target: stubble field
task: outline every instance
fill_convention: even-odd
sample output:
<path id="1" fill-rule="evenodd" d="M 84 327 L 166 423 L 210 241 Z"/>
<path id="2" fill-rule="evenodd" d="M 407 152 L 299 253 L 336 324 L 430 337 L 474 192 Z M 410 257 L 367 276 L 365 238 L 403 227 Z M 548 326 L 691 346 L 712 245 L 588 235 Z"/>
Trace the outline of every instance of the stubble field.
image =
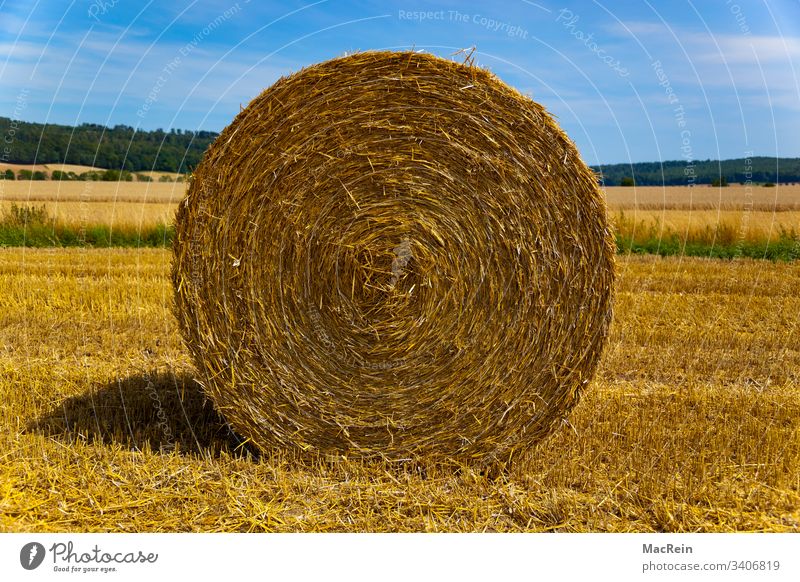
<path id="1" fill-rule="evenodd" d="M 0 248 L 0 402 L 0 530 L 13 531 L 800 531 L 800 264 L 743 259 L 729 260 L 619 255 L 615 320 L 598 376 L 561 429 L 500 475 L 483 475 L 468 467 L 453 472 L 429 464 L 397 466 L 349 459 L 300 460 L 280 451 L 256 452 L 239 442 L 201 394 L 171 313 L 168 249 L 40 249 Z M 765 225 L 769 216 L 791 217 L 795 211 L 757 211 L 743 207 L 725 212 L 745 212 L 755 224 Z M 96 201 L 131 220 L 131 209 L 111 200 Z M 682 206 L 690 221 L 711 216 Z M 104 212 L 78 199 L 82 211 Z M 139 211 L 147 202 L 128 200 Z"/>

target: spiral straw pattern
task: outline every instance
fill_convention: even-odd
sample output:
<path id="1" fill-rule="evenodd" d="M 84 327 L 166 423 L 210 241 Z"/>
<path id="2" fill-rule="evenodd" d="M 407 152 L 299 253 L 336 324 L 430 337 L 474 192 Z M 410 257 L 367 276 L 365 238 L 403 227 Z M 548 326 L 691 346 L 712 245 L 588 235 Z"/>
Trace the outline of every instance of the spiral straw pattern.
<path id="1" fill-rule="evenodd" d="M 248 105 L 208 150 L 177 213 L 172 276 L 178 321 L 205 391 L 236 430 L 262 449 L 280 446 L 327 454 L 405 459 L 431 455 L 484 462 L 503 459 L 543 438 L 561 422 L 594 375 L 608 331 L 613 299 L 614 247 L 601 190 L 574 146 L 543 108 L 481 68 L 415 52 L 367 52 L 330 60 L 279 80 Z"/>

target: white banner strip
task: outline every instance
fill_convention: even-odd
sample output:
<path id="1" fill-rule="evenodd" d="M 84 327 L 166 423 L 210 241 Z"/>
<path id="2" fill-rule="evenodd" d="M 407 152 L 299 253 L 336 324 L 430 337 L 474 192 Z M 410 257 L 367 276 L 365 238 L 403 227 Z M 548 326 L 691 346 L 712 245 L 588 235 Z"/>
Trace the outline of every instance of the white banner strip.
<path id="1" fill-rule="evenodd" d="M 132 581 L 151 580 L 263 580 L 388 581 L 409 582 L 419 580 L 493 581 L 507 579 L 536 580 L 649 580 L 800 581 L 800 536 L 796 534 L 42 534 L 0 534 L 0 580 L 95 580 Z"/>

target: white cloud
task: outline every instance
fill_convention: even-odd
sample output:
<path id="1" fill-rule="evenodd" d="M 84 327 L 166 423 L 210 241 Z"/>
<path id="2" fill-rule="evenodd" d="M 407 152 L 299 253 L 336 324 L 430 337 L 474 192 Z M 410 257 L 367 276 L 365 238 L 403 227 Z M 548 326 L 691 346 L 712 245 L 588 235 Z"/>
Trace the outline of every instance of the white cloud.
<path id="1" fill-rule="evenodd" d="M 679 43 L 693 60 L 733 64 L 755 62 L 754 52 L 762 63 L 800 61 L 800 37 L 775 35 L 715 34 L 684 29 L 657 22 L 631 21 L 609 25 L 608 30 L 622 37 L 633 37 L 644 45 L 669 44 Z"/>
<path id="2" fill-rule="evenodd" d="M 793 75 L 800 75 L 800 37 L 793 36 L 737 34 L 714 34 L 665 25 L 661 23 L 632 21 L 622 24 L 616 23 L 610 29 L 617 35 L 630 38 L 631 34 L 648 49 L 651 59 L 662 61 L 664 70 L 683 100 L 686 93 L 696 88 L 726 90 L 729 97 L 749 102 L 759 101 L 766 106 L 796 110 L 800 109 L 800 80 Z M 716 90 L 711 98 L 715 99 L 721 95 Z"/>
<path id="3" fill-rule="evenodd" d="M 34 31 L 35 20 L 30 19 L 23 18 L 14 14 L 10 13 L 10 9 L 6 9 L 0 20 L 0 31 L 12 35 L 18 35 L 23 29 L 27 37 L 30 36 Z"/>
<path id="4" fill-rule="evenodd" d="M 99 122 L 118 117 L 118 111 L 125 111 L 131 126 L 140 120 L 136 113 L 156 86 L 158 92 L 141 121 L 144 127 L 169 125 L 174 117 L 174 127 L 186 127 L 189 119 L 201 119 L 205 113 L 221 110 L 238 112 L 240 104 L 245 105 L 281 76 L 299 68 L 299 64 L 279 55 L 262 62 L 264 52 L 251 47 L 239 46 L 224 56 L 229 46 L 220 51 L 211 38 L 202 40 L 187 52 L 185 40 L 160 41 L 154 45 L 138 36 L 132 38 L 127 34 L 120 39 L 121 31 L 96 30 L 82 42 L 83 35 L 79 33 L 64 33 L 42 53 L 44 46 L 33 43 L 0 43 L 0 49 L 11 55 L 1 76 L 5 87 L 24 87 L 30 91 L 31 106 L 36 103 L 34 117 L 44 118 L 51 104 L 60 104 L 54 110 L 78 112 L 81 103 L 86 102 L 80 118 Z M 3 101 L 3 111 L 14 105 L 11 92 Z M 34 71 L 32 65 L 40 56 L 41 60 Z"/>
<path id="5" fill-rule="evenodd" d="M 26 60 L 24 61 L 29 61 L 37 59 L 42 53 L 43 48 L 41 44 L 21 41 L 17 42 L 10 42 L 0 43 L 0 54 L 5 55 L 10 62 Z"/>
<path id="6" fill-rule="evenodd" d="M 692 44 L 703 49 L 696 57 L 700 60 L 705 60 L 710 62 L 734 64 L 754 64 L 758 61 L 762 64 L 780 63 L 788 65 L 792 61 L 800 63 L 800 38 L 794 37 L 739 35 L 714 35 L 713 40 L 703 35 L 697 35 Z"/>

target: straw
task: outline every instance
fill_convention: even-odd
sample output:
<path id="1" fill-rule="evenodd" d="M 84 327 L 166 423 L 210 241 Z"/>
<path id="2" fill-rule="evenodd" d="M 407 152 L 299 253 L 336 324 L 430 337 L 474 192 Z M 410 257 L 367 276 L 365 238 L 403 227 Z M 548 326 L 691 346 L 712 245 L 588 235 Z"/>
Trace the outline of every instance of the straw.
<path id="1" fill-rule="evenodd" d="M 594 375 L 611 320 L 614 248 L 604 200 L 594 175 L 581 160 L 574 145 L 543 108 L 481 68 L 414 52 L 366 52 L 326 61 L 279 80 L 244 108 L 207 151 L 177 212 L 173 267 L 176 316 L 205 391 L 237 431 L 263 450 L 278 447 L 321 454 L 406 459 L 427 456 L 485 463 L 504 459 L 544 438 L 562 422 Z"/>

